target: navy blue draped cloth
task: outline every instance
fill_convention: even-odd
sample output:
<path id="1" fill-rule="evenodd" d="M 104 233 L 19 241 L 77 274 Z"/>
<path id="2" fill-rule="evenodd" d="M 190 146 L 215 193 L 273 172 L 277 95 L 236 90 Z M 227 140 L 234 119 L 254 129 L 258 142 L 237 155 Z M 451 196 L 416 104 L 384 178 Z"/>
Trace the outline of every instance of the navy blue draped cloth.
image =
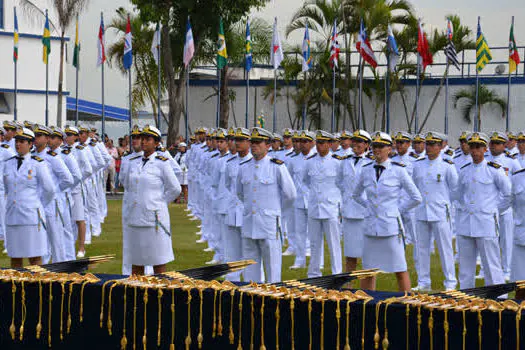
<path id="1" fill-rule="evenodd" d="M 385 336 L 385 302 L 377 308 L 378 302 L 403 294 L 382 292 L 368 292 L 374 299 L 366 303 L 359 301 L 350 303 L 349 323 L 347 323 L 347 301 L 340 301 L 338 313 L 336 301 L 325 301 L 324 306 L 320 302 L 312 301 L 312 311 L 308 313 L 308 302 L 295 299 L 292 318 L 290 300 L 276 300 L 267 295 L 264 299 L 263 319 L 261 315 L 262 297 L 242 294 L 242 311 L 239 307 L 241 292 L 234 293 L 233 300 L 229 291 L 217 292 L 210 288 L 202 291 L 202 300 L 197 289 L 191 290 L 189 300 L 187 291 L 164 289 L 160 299 L 161 311 L 159 324 L 159 305 L 158 290 L 149 288 L 147 292 L 147 303 L 145 303 L 145 288 L 118 285 L 111 289 L 111 282 L 104 289 L 104 301 L 101 326 L 102 283 L 124 276 L 97 275 L 102 280 L 98 283 L 85 285 L 83 295 L 83 319 L 80 323 L 81 285 L 74 283 L 70 301 L 69 282 L 62 285 L 56 281 L 52 286 L 51 315 L 49 311 L 49 283 L 42 282 L 42 298 L 39 297 L 39 284 L 26 282 L 23 287 L 17 281 L 13 315 L 13 283 L 0 280 L 0 349 L 73 349 L 120 349 L 125 327 L 126 349 L 144 349 L 143 338 L 147 349 L 170 349 L 173 336 L 175 349 L 185 349 L 188 335 L 188 316 L 189 320 L 190 349 L 199 349 L 199 333 L 202 333 L 202 349 L 238 349 L 240 343 L 243 349 L 260 349 L 263 339 L 266 349 L 276 349 L 277 338 L 281 349 L 332 349 L 344 349 L 348 330 L 350 349 L 361 349 L 364 338 L 364 349 L 375 349 L 376 315 L 380 350 Z M 480 334 L 483 349 L 498 349 L 500 338 L 503 349 L 516 349 L 516 313 L 507 310 L 501 313 L 501 339 L 498 335 L 499 321 L 498 314 L 487 310 L 481 312 L 481 329 L 477 312 L 459 312 L 448 310 L 448 349 L 479 349 Z M 391 303 L 387 309 L 386 321 L 389 349 L 431 349 L 430 340 L 434 349 L 445 349 L 444 311 L 433 310 L 429 330 L 430 311 L 422 306 L 418 315 L 418 307 L 410 307 L 408 315 L 406 305 Z M 36 338 L 40 299 L 42 328 L 40 339 Z M 520 321 L 520 337 L 525 344 L 525 328 Z M 10 331 L 14 314 L 15 335 L 14 341 Z M 25 316 L 23 337 L 20 341 L 20 327 Z M 108 313 L 111 313 L 111 336 L 108 330 Z M 69 314 L 71 318 L 70 333 L 67 328 Z M 174 314 L 170 311 L 174 300 Z M 222 324 L 222 336 L 218 333 Z M 108 302 L 111 293 L 111 308 Z M 25 295 L 25 303 L 22 297 L 22 291 Z M 278 307 L 278 328 L 276 313 Z M 233 335 L 233 345 L 229 342 Z M 363 304 L 365 309 L 363 320 Z"/>

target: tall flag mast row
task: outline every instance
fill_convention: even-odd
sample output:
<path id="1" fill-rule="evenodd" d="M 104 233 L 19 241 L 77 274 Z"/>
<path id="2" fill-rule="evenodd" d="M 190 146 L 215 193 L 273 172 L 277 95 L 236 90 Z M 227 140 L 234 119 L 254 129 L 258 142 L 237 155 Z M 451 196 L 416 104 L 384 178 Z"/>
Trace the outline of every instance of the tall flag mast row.
<path id="1" fill-rule="evenodd" d="M 364 62 L 368 63 L 374 70 L 378 64 L 362 18 L 355 48 L 360 53 L 359 84 L 359 116 L 358 127 L 360 127 L 363 115 L 362 95 Z M 420 19 L 418 27 L 417 54 L 418 58 L 417 71 L 416 100 L 414 114 L 414 129 L 418 132 L 418 103 L 421 74 L 425 73 L 426 67 L 433 64 L 433 55 L 430 49 L 428 39 Z M 478 18 L 476 41 L 476 117 L 473 129 L 479 132 L 479 74 L 492 60 L 492 54 L 481 28 L 480 18 Z M 392 28 L 389 24 L 386 42 L 387 71 L 385 81 L 386 130 L 390 130 L 389 111 L 389 74 L 395 71 L 399 57 L 399 51 Z M 273 128 L 275 132 L 277 125 L 276 97 L 277 93 L 277 72 L 284 58 L 283 49 L 277 27 L 277 18 L 275 16 L 271 52 L 271 64 L 274 71 L 274 97 Z M 186 113 L 185 117 L 186 131 L 186 139 L 188 136 L 189 102 L 189 73 L 191 69 L 191 62 L 195 54 L 195 45 L 189 17 L 188 17 L 183 59 L 186 75 Z M 49 15 L 46 9 L 44 30 L 42 36 L 42 59 L 46 67 L 46 94 L 45 124 L 49 125 L 49 59 L 51 51 L 51 39 Z M 102 134 L 105 134 L 105 111 L 104 64 L 106 60 L 105 45 L 105 30 L 102 12 L 97 41 L 98 52 L 97 57 L 97 66 L 101 66 Z M 220 21 L 216 60 L 218 72 L 217 126 L 219 125 L 220 107 L 221 70 L 228 64 L 228 60 L 223 22 L 221 17 Z M 246 82 L 246 106 L 245 127 L 249 126 L 249 95 L 250 73 L 253 67 L 253 46 L 249 18 L 246 23 L 245 60 Z M 508 101 L 510 101 L 512 80 L 512 74 L 522 62 L 518 52 L 514 32 L 514 17 L 513 15 L 510 29 L 509 42 Z M 17 78 L 19 55 L 19 30 L 16 6 L 14 12 L 13 47 L 14 81 L 14 119 L 18 119 L 17 106 L 18 84 Z M 446 31 L 447 42 L 444 51 L 447 61 L 447 73 L 451 66 L 459 70 L 460 66 L 454 41 L 454 30 L 452 21 L 448 17 Z M 158 109 L 157 124 L 160 128 L 161 109 L 160 105 L 161 91 L 161 65 L 160 58 L 161 42 L 160 23 L 157 24 L 151 48 L 152 55 L 158 67 Z M 335 20 L 330 41 L 329 63 L 333 71 L 332 104 L 335 99 L 335 80 L 340 52 L 338 37 L 337 20 Z M 128 72 L 128 83 L 131 82 L 133 59 L 131 23 L 128 14 L 124 45 L 123 66 Z M 302 46 L 302 69 L 306 85 L 308 78 L 308 72 L 313 65 L 308 24 L 305 22 L 305 31 Z M 76 109 L 75 124 L 78 125 L 78 79 L 80 63 L 80 46 L 77 17 L 75 32 L 75 41 L 72 64 L 76 69 Z M 448 134 L 448 74 L 446 74 L 445 113 L 445 122 L 444 131 Z M 302 122 L 304 129 L 307 116 L 307 102 L 305 97 Z M 510 113 L 510 103 L 507 103 L 506 130 L 509 131 Z M 129 90 L 129 118 L 131 123 L 132 115 L 131 87 Z M 331 128 L 335 131 L 335 110 L 333 105 Z"/>

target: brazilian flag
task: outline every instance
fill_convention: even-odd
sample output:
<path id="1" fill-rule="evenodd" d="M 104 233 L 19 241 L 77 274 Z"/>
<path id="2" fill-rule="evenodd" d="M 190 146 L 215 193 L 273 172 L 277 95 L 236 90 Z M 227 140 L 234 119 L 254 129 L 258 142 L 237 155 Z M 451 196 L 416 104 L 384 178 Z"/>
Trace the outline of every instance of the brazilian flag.
<path id="1" fill-rule="evenodd" d="M 225 67 L 228 63 L 228 58 L 225 38 L 223 25 L 222 18 L 220 19 L 219 36 L 218 34 L 217 54 L 217 65 L 218 69 L 221 69 Z"/>

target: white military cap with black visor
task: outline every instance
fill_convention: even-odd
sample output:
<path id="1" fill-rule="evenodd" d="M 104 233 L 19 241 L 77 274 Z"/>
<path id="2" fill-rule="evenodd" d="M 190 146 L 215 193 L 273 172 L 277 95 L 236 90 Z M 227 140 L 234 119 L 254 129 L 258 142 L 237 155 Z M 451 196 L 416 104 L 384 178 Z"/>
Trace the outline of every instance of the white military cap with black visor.
<path id="1" fill-rule="evenodd" d="M 251 141 L 269 141 L 273 138 L 273 134 L 270 132 L 262 128 L 257 127 L 253 127 L 251 133 Z"/>
<path id="2" fill-rule="evenodd" d="M 49 128 L 45 126 L 39 124 L 35 124 L 33 127 L 33 131 L 36 137 L 37 136 L 42 135 L 47 136 L 51 136 L 52 132 L 53 131 Z"/>
<path id="3" fill-rule="evenodd" d="M 242 140 L 250 140 L 251 136 L 251 134 L 250 130 L 246 128 L 238 127 L 235 131 L 234 139 L 237 140 L 241 141 Z"/>
<path id="4" fill-rule="evenodd" d="M 367 131 L 358 129 L 353 132 L 350 138 L 351 139 L 355 141 L 368 142 L 369 142 L 372 140 L 371 136 Z"/>
<path id="5" fill-rule="evenodd" d="M 35 133 L 31 130 L 28 128 L 21 128 L 16 134 L 14 137 L 16 139 L 21 140 L 34 141 L 35 137 Z"/>
<path id="6" fill-rule="evenodd" d="M 316 133 L 316 141 L 319 142 L 330 142 L 335 140 L 335 136 L 332 134 L 326 131 L 322 130 L 317 130 Z"/>
<path id="7" fill-rule="evenodd" d="M 408 142 L 412 141 L 412 135 L 409 133 L 404 131 L 400 131 L 395 134 L 395 141 L 398 142 Z"/>
<path id="8" fill-rule="evenodd" d="M 156 127 L 148 125 L 147 125 L 142 129 L 141 136 L 149 136 L 153 137 L 158 140 L 162 139 L 161 138 L 161 132 Z"/>
<path id="9" fill-rule="evenodd" d="M 469 145 L 478 145 L 487 146 L 489 142 L 489 137 L 485 134 L 481 132 L 475 132 L 471 134 L 468 137 L 467 141 Z"/>
<path id="10" fill-rule="evenodd" d="M 66 135 L 72 135 L 76 136 L 79 135 L 79 130 L 75 127 L 66 125 L 65 130 Z"/>
<path id="11" fill-rule="evenodd" d="M 505 143 L 509 140 L 508 139 L 507 135 L 503 132 L 493 132 L 490 137 L 490 142 L 499 143 Z"/>
<path id="12" fill-rule="evenodd" d="M 372 146 L 392 146 L 393 143 L 392 138 L 390 135 L 384 132 L 375 132 L 372 136 Z"/>

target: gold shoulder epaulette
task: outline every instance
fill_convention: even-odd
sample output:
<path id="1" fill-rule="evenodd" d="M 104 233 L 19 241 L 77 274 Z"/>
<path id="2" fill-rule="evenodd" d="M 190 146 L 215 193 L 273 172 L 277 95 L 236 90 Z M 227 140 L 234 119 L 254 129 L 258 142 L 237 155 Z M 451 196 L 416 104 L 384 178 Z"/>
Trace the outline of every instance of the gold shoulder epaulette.
<path id="1" fill-rule="evenodd" d="M 43 162 L 44 160 L 41 158 L 37 156 L 31 156 L 31 158 L 39 162 Z"/>
<path id="2" fill-rule="evenodd" d="M 392 161 L 392 164 L 403 167 L 406 167 L 406 165 L 402 163 L 398 162 Z"/>
<path id="3" fill-rule="evenodd" d="M 449 148 L 446 152 L 445 150 L 445 154 L 449 155 L 450 156 L 451 156 L 455 153 L 450 149 Z"/>
<path id="4" fill-rule="evenodd" d="M 167 161 L 168 159 L 168 158 L 161 156 L 156 156 L 155 158 L 163 161 Z"/>
<path id="5" fill-rule="evenodd" d="M 488 162 L 487 164 L 492 167 L 498 169 L 502 168 L 501 167 L 501 165 L 494 162 Z"/>
<path id="6" fill-rule="evenodd" d="M 332 157 L 339 160 L 343 160 L 344 158 L 336 154 L 333 154 Z"/>
<path id="7" fill-rule="evenodd" d="M 7 144 L 2 144 L 1 147 L 8 149 L 10 146 Z"/>
<path id="8" fill-rule="evenodd" d="M 84 149 L 84 146 L 78 145 L 77 144 L 76 148 L 82 150 Z"/>
<path id="9" fill-rule="evenodd" d="M 54 157 L 58 154 L 57 153 L 53 151 L 48 151 L 48 154 Z"/>
<path id="10" fill-rule="evenodd" d="M 68 155 L 69 155 L 71 151 L 69 149 L 65 149 L 61 151 L 63 152 L 61 153 Z"/>
<path id="11" fill-rule="evenodd" d="M 308 157 L 307 160 L 311 159 L 317 156 L 317 153 L 313 154 L 313 155 Z"/>
<path id="12" fill-rule="evenodd" d="M 449 159 L 444 159 L 442 160 L 449 164 L 453 165 L 455 163 Z"/>
<path id="13" fill-rule="evenodd" d="M 270 161 L 276 164 L 281 165 L 285 163 L 283 161 L 276 158 L 271 158 Z"/>

